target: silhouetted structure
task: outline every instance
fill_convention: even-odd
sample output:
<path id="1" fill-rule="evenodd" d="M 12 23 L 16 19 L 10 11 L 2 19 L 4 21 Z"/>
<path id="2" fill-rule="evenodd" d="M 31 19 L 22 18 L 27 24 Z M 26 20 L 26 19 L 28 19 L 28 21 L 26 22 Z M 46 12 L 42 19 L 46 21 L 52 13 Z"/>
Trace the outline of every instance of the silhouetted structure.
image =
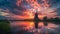
<path id="1" fill-rule="evenodd" d="M 36 11 L 34 18 L 35 24 L 35 28 L 38 28 L 38 22 L 39 18 L 38 17 L 38 13 Z"/>

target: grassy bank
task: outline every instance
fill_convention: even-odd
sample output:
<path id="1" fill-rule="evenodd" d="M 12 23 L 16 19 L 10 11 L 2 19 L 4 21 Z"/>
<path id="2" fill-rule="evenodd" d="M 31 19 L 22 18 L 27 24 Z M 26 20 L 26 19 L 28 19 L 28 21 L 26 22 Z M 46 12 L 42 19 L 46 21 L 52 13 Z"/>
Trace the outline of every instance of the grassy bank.
<path id="1" fill-rule="evenodd" d="M 2 34 L 6 34 L 10 33 L 10 25 L 9 21 L 5 20 L 7 21 L 4 21 L 0 20 L 0 33 Z"/>

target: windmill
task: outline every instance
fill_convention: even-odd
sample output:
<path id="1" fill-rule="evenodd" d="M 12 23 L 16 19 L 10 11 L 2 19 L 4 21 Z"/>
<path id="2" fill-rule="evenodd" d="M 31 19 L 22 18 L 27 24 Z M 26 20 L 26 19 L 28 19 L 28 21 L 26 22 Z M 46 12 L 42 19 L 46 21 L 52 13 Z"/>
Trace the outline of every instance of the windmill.
<path id="1" fill-rule="evenodd" d="M 35 23 L 35 28 L 38 28 L 38 22 L 39 20 L 37 10 L 34 17 L 34 23 L 35 21 L 34 25 Z"/>

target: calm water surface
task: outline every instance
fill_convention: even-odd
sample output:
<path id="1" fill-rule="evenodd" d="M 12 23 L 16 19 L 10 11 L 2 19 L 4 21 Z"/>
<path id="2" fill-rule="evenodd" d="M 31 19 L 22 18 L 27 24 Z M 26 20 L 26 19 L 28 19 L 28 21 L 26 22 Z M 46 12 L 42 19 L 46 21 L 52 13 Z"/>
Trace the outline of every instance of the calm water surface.
<path id="1" fill-rule="evenodd" d="M 55 24 L 52 22 L 38 22 L 38 28 L 36 30 L 33 20 L 32 22 L 28 21 L 10 21 L 10 23 L 12 34 L 60 34 L 60 24 Z M 44 25 L 44 23 L 47 23 L 49 25 Z"/>

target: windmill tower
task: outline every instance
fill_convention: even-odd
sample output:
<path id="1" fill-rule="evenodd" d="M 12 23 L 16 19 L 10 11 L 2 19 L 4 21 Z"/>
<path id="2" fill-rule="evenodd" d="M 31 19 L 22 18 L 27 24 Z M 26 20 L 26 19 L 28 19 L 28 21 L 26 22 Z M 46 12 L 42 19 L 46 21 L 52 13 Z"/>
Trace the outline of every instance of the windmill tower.
<path id="1" fill-rule="evenodd" d="M 38 22 L 39 18 L 38 17 L 38 13 L 36 11 L 34 18 L 34 23 L 35 21 L 34 25 L 35 23 L 35 28 L 38 28 Z"/>

